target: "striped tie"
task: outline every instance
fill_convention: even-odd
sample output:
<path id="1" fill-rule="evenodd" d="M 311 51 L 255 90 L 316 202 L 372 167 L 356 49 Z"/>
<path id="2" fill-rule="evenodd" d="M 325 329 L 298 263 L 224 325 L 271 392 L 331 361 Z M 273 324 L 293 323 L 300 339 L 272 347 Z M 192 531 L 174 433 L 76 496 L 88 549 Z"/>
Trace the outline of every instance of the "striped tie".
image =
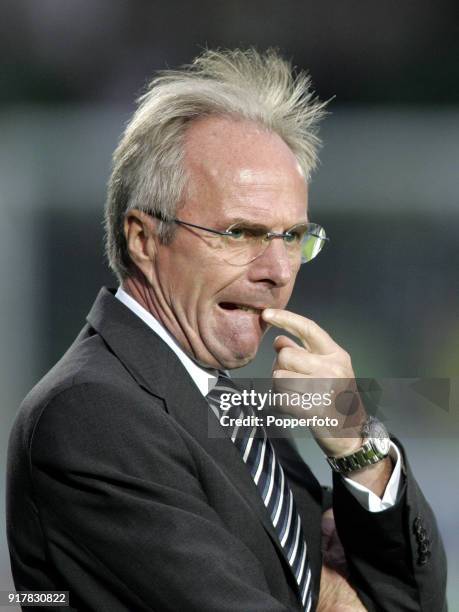
<path id="1" fill-rule="evenodd" d="M 256 485 L 273 524 L 286 559 L 291 568 L 298 586 L 299 596 L 303 610 L 309 612 L 312 604 L 312 595 L 311 572 L 300 516 L 297 511 L 295 501 L 281 465 L 276 457 L 274 449 L 263 427 L 236 427 L 231 431 L 231 439 L 242 455 L 242 459 L 247 466 Z M 220 404 L 222 394 L 240 392 L 228 376 L 220 374 L 217 384 L 207 395 L 207 399 L 211 408 L 219 419 L 222 414 Z M 230 416 L 242 417 L 253 413 L 252 407 L 245 407 L 245 411 L 238 408 L 239 413 Z M 236 409 L 230 407 L 230 414 Z"/>

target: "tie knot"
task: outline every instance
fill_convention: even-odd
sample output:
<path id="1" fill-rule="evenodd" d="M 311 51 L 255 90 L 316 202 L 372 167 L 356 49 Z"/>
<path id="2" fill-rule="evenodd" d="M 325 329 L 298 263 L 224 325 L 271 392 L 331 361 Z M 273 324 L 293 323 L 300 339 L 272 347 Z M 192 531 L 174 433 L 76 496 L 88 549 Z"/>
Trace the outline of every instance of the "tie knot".
<path id="1" fill-rule="evenodd" d="M 206 396 L 208 402 L 216 415 L 220 417 L 222 413 L 226 414 L 232 417 L 241 417 L 254 414 L 254 406 L 251 402 L 251 397 L 248 391 L 242 387 L 238 386 L 227 374 L 220 372 L 217 383 L 211 391 Z M 233 403 L 233 396 L 237 396 L 237 401 L 235 397 Z"/>
<path id="2" fill-rule="evenodd" d="M 236 386 L 234 382 L 229 376 L 224 373 L 220 372 L 216 385 L 211 389 L 207 395 L 207 399 L 212 403 L 220 404 L 222 398 L 226 393 L 230 396 L 236 393 L 240 393 L 240 389 Z"/>
<path id="3" fill-rule="evenodd" d="M 232 387 L 236 392 L 238 388 L 234 380 L 225 372 L 219 371 L 218 374 L 217 386 L 227 386 Z"/>

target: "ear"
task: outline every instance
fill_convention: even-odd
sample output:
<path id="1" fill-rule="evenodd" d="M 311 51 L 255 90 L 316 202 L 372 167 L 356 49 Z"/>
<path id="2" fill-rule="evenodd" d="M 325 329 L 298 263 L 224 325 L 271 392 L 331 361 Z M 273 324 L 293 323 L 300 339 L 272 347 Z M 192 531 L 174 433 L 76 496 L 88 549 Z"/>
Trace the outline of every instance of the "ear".
<path id="1" fill-rule="evenodd" d="M 128 252 L 130 257 L 133 262 L 144 274 L 149 279 L 151 275 L 152 267 L 156 252 L 156 229 L 157 221 L 147 214 L 137 209 L 127 211 L 124 222 L 124 233 Z"/>

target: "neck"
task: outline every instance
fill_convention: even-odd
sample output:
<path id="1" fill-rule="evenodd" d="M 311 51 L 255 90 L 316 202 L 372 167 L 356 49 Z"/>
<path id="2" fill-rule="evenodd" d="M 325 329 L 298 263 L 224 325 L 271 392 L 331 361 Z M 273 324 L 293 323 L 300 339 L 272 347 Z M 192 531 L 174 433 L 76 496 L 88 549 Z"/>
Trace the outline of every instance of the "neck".
<path id="1" fill-rule="evenodd" d="M 168 317 L 166 312 L 170 310 L 164 299 L 158 298 L 158 294 L 141 271 L 137 271 L 122 281 L 122 289 L 135 300 L 147 311 L 152 314 L 171 335 L 188 356 L 199 365 L 206 368 L 213 367 L 199 361 L 193 351 L 190 343 L 176 318 L 171 311 Z"/>
<path id="2" fill-rule="evenodd" d="M 149 312 L 162 323 L 156 304 L 151 291 L 151 287 L 149 287 L 144 276 L 136 275 L 132 275 L 123 280 L 122 285 L 123 290 L 139 303 L 143 308 Z"/>

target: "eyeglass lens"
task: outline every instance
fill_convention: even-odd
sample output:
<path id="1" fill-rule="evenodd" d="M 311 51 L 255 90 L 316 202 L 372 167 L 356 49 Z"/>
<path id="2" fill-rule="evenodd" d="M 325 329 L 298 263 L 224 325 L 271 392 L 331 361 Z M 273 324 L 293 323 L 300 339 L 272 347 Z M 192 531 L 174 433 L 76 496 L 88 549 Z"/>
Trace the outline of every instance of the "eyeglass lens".
<path id="1" fill-rule="evenodd" d="M 233 235 L 224 237 L 220 244 L 223 249 L 222 257 L 226 261 L 235 265 L 246 265 L 261 256 L 269 246 L 272 240 L 282 240 L 286 251 L 293 267 L 308 262 L 318 255 L 327 239 L 324 228 L 316 224 L 309 224 L 306 230 L 304 225 L 292 228 L 284 237 L 276 236 L 266 237 L 266 232 L 239 227 L 229 228 Z"/>

